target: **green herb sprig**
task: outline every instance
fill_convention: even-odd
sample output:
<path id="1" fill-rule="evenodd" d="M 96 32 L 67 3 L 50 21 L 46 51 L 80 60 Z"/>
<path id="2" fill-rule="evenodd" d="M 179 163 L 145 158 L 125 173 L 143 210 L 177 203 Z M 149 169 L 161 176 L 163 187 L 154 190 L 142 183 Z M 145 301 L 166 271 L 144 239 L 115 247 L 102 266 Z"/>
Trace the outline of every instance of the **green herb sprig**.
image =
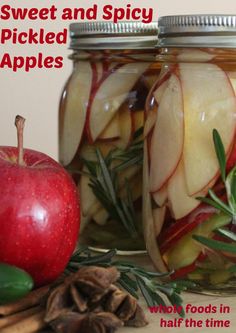
<path id="1" fill-rule="evenodd" d="M 148 306 L 166 305 L 166 300 L 168 300 L 172 305 L 181 306 L 183 301 L 180 295 L 182 291 L 192 288 L 196 286 L 193 282 L 182 280 L 167 282 L 161 282 L 160 278 L 162 278 L 170 275 L 172 273 L 163 273 L 148 271 L 141 267 L 130 262 L 116 260 L 115 256 L 116 254 L 116 250 L 111 250 L 103 254 L 99 254 L 93 255 L 91 251 L 86 248 L 82 248 L 73 255 L 67 267 L 67 272 L 76 272 L 80 267 L 93 265 L 105 267 L 116 267 L 120 273 L 120 277 L 118 281 L 119 285 L 136 298 L 138 299 L 141 292 Z M 179 314 L 184 317 L 184 310 Z"/>
<path id="2" fill-rule="evenodd" d="M 137 140 L 143 132 L 141 127 L 134 135 L 133 142 L 127 150 L 116 148 L 110 151 L 106 157 L 104 157 L 98 147 L 95 151 L 96 155 L 96 161 L 89 161 L 83 158 L 82 161 L 88 170 L 87 174 L 90 179 L 89 187 L 90 186 L 94 194 L 109 214 L 112 219 L 121 223 L 133 239 L 139 235 L 136 226 L 136 218 L 132 195 L 128 180 L 125 180 L 125 197 L 120 196 L 118 187 L 119 175 L 120 172 L 131 166 L 142 165 L 143 145 L 142 140 Z M 115 163 L 115 167 L 113 164 L 114 161 L 119 161 L 120 163 Z"/>
<path id="3" fill-rule="evenodd" d="M 211 188 L 208 192 L 209 196 L 208 198 L 202 197 L 198 197 L 197 199 L 207 204 L 212 206 L 232 218 L 231 222 L 236 225 L 236 166 L 232 169 L 228 175 L 226 175 L 226 155 L 223 143 L 219 133 L 215 128 L 213 131 L 213 138 L 215 150 L 219 165 L 222 180 L 224 184 L 226 190 L 227 198 L 227 203 L 223 202 L 214 192 Z M 197 235 L 193 235 L 193 239 L 206 246 L 212 249 L 216 250 L 225 251 L 231 253 L 236 254 L 236 234 L 233 232 L 223 228 L 219 228 L 213 231 L 225 238 L 231 243 L 207 238 L 203 236 Z"/>

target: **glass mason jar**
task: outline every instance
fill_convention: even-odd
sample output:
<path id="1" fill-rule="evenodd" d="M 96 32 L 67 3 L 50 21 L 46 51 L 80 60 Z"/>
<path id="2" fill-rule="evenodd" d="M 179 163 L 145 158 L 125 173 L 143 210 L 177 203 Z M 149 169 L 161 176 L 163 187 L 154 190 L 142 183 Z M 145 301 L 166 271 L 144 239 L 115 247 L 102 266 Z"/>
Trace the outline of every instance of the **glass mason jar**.
<path id="1" fill-rule="evenodd" d="M 113 23 L 77 23 L 70 26 L 71 43 L 70 47 L 74 52 L 70 57 L 73 62 L 73 71 L 65 86 L 60 104 L 59 155 L 60 161 L 72 175 L 80 190 L 82 217 L 80 243 L 94 249 L 101 250 L 115 248 L 126 253 L 131 253 L 145 250 L 142 227 L 142 173 L 143 139 L 144 107 L 146 98 L 157 74 L 159 64 L 155 62 L 156 52 L 154 48 L 157 42 L 157 23 L 148 24 L 136 23 L 124 23 L 114 24 Z"/>
<path id="2" fill-rule="evenodd" d="M 159 18 L 159 51 L 158 60 L 162 65 L 161 72 L 153 86 L 147 102 L 147 112 L 144 130 L 144 166 L 143 201 L 145 237 L 149 253 L 156 267 L 162 271 L 173 271 L 172 279 L 185 278 L 196 282 L 198 291 L 212 293 L 229 293 L 236 290 L 236 139 L 236 37 L 235 16 L 202 15 L 200 16 L 172 16 Z"/>

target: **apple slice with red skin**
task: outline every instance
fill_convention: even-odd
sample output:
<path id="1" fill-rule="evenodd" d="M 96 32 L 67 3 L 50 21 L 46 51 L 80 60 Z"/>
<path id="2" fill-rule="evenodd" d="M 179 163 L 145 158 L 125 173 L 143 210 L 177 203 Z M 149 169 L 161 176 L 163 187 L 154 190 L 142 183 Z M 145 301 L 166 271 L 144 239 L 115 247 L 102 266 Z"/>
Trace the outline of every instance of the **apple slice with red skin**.
<path id="1" fill-rule="evenodd" d="M 183 149 L 184 133 L 184 122 L 183 105 L 181 85 L 178 77 L 174 74 L 172 74 L 159 104 L 156 123 L 152 133 L 150 148 L 150 178 L 149 180 L 150 192 L 156 192 L 162 188 L 175 171 L 180 161 Z"/>
<path id="2" fill-rule="evenodd" d="M 180 219 L 184 217 L 193 211 L 196 207 L 200 205 L 200 201 L 188 195 L 185 177 L 184 165 L 182 160 L 181 160 L 173 176 L 169 179 L 167 187 L 168 205 L 173 216 L 176 220 Z M 200 194 L 197 196 L 204 197 L 206 194 L 206 192 Z"/>
<path id="3" fill-rule="evenodd" d="M 166 252 L 171 248 L 185 235 L 191 232 L 195 228 L 199 225 L 203 223 L 207 220 L 214 214 L 216 213 L 216 209 L 208 206 L 204 204 L 202 204 L 187 216 L 181 219 L 176 221 L 167 228 L 163 230 L 159 236 L 158 241 L 160 245 L 160 250 L 163 255 Z"/>
<path id="4" fill-rule="evenodd" d="M 144 132 L 144 138 L 146 138 L 153 129 L 155 125 L 157 117 L 157 113 L 158 107 L 160 103 L 161 98 L 167 85 L 167 83 L 170 77 L 171 73 L 172 72 L 168 71 L 161 74 L 160 78 L 152 88 L 149 93 L 146 100 L 145 106 L 144 119 L 145 117 Z"/>
<path id="5" fill-rule="evenodd" d="M 169 79 L 171 75 L 172 71 L 164 69 L 160 76 L 156 82 L 152 87 L 150 90 L 146 99 L 145 108 L 145 114 L 146 118 L 148 114 L 151 110 L 155 109 L 155 111 L 157 106 L 160 102 L 161 96 L 162 96 L 164 91 L 164 87 L 166 87 L 166 83 Z M 154 94 L 155 92 L 156 98 L 155 100 Z"/>
<path id="6" fill-rule="evenodd" d="M 180 279 L 185 277 L 189 274 L 193 272 L 197 267 L 198 262 L 201 262 L 205 260 L 207 256 L 203 253 L 200 253 L 198 257 L 194 262 L 187 266 L 181 268 L 173 272 L 175 273 L 171 274 L 171 279 L 173 280 Z"/>
<path id="7" fill-rule="evenodd" d="M 235 126 L 236 104 L 234 92 L 227 76 L 223 70 L 216 65 L 208 63 L 183 63 L 179 65 L 179 74 L 183 92 L 185 125 L 185 135 L 183 156 L 187 187 L 189 195 L 192 196 L 201 191 L 219 174 L 219 166 L 212 138 L 213 128 L 217 129 L 222 139 L 227 154 L 234 140 L 235 132 Z"/>
<path id="8" fill-rule="evenodd" d="M 167 269 L 164 263 L 160 253 L 155 235 L 155 230 L 153 217 L 152 208 L 151 198 L 149 190 L 149 175 L 148 154 L 147 143 L 145 139 L 144 144 L 144 149 L 143 172 L 143 206 L 142 204 L 143 210 L 143 227 L 144 237 L 146 245 L 147 250 L 152 261 L 157 270 L 163 272 L 167 272 Z"/>
<path id="9" fill-rule="evenodd" d="M 171 274 L 171 279 L 173 280 L 180 279 L 185 277 L 189 274 L 191 273 L 197 268 L 196 263 L 197 259 L 196 261 L 189 265 L 178 269 Z"/>
<path id="10" fill-rule="evenodd" d="M 124 65 L 121 64 L 113 63 L 109 66 L 107 66 L 107 64 L 103 66 L 103 74 L 101 78 L 100 79 L 97 70 L 96 65 L 93 61 L 91 64 L 93 72 L 93 79 L 91 91 L 88 102 L 86 117 L 85 128 L 86 135 L 87 139 L 90 144 L 94 144 L 94 143 L 91 136 L 90 129 L 90 124 L 89 122 L 91 110 L 91 106 L 95 96 L 98 90 L 103 83 L 110 75 L 118 69 Z"/>
<path id="11" fill-rule="evenodd" d="M 91 88 L 93 83 L 93 73 L 92 68 L 89 62 L 83 61 L 77 62 L 73 73 L 69 81 L 67 88 L 66 98 L 63 110 L 63 115 L 61 115 L 64 120 L 60 122 L 64 125 L 60 127 L 59 140 L 60 147 L 59 158 L 61 163 L 65 166 L 71 162 L 75 155 L 78 149 L 83 135 L 87 111 L 87 104 L 91 92 Z"/>
<path id="12" fill-rule="evenodd" d="M 62 166 L 45 154 L 28 149 L 23 149 L 23 135 L 24 119 L 18 116 L 16 119 L 16 124 L 18 131 L 18 149 L 14 147 L 0 147 L 0 179 L 1 193 L 0 204 L 1 208 L 0 213 L 0 261 L 23 269 L 29 273 L 37 286 L 49 283 L 55 280 L 64 270 L 75 248 L 78 235 L 80 218 L 79 205 L 79 198 L 74 183 L 69 175 Z"/>
<path id="13" fill-rule="evenodd" d="M 148 67 L 148 63 L 143 63 L 131 63 L 125 64 L 115 69 L 117 70 L 112 69 L 111 73 L 101 82 L 99 86 L 96 90 L 91 98 L 88 116 L 87 121 L 89 128 L 89 140 L 94 142 L 110 121 L 114 115 L 118 110 L 127 97 L 130 91 L 135 84 L 139 78 L 145 71 Z"/>
<path id="14" fill-rule="evenodd" d="M 165 79 L 161 81 L 161 84 L 159 84 L 158 88 L 153 91 L 153 95 L 157 104 L 159 105 L 161 101 L 161 99 L 168 85 L 170 77 L 169 78 L 169 73 L 167 73 L 164 78 Z"/>
<path id="15" fill-rule="evenodd" d="M 145 121 L 143 135 L 145 139 L 149 134 L 150 134 L 154 127 L 156 122 L 157 116 L 157 107 L 156 105 L 155 109 L 151 109 L 150 112 L 149 110 L 145 118 Z"/>
<path id="16" fill-rule="evenodd" d="M 192 235 L 200 235 L 206 237 L 212 237 L 213 230 L 218 229 L 216 228 L 222 227 L 230 223 L 231 217 L 220 213 L 216 213 L 206 220 L 201 225 L 196 227 L 190 232 L 186 234 L 172 247 L 164 254 L 165 261 L 170 269 L 178 269 L 189 265 L 195 261 L 201 252 L 204 246 L 197 242 L 193 240 Z"/>

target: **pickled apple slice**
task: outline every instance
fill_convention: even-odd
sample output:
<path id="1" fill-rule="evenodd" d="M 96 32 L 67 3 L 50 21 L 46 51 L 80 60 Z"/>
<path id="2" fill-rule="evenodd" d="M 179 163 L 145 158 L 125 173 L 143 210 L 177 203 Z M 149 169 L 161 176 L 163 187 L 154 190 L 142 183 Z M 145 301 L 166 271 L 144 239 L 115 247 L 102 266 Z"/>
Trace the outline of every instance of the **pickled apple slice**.
<path id="1" fill-rule="evenodd" d="M 162 187 L 159 191 L 152 193 L 152 197 L 157 205 L 160 207 L 161 207 L 166 203 L 168 195 L 167 191 L 167 187 L 166 185 Z"/>
<path id="2" fill-rule="evenodd" d="M 149 111 L 148 111 L 144 126 L 143 137 L 145 138 L 147 137 L 154 127 L 156 122 L 157 115 L 157 111 L 151 110 Z"/>
<path id="3" fill-rule="evenodd" d="M 181 161 L 178 166 L 174 174 L 170 179 L 167 186 L 168 198 L 168 204 L 173 217 L 176 219 L 179 219 L 185 216 L 195 209 L 200 203 L 200 201 L 188 195 L 185 177 L 183 162 Z M 204 193 L 200 193 L 199 196 L 204 196 Z"/>
<path id="4" fill-rule="evenodd" d="M 100 134 L 104 129 L 118 110 L 127 97 L 130 91 L 144 71 L 148 68 L 149 64 L 145 63 L 130 63 L 122 66 L 117 69 L 108 76 L 101 84 L 97 90 L 93 98 L 90 109 L 89 122 L 89 126 L 90 140 L 95 141 Z"/>
<path id="5" fill-rule="evenodd" d="M 143 225 L 144 237 L 146 245 L 147 250 L 152 261 L 156 268 L 162 272 L 166 272 L 167 270 L 165 265 L 162 259 L 158 245 L 156 239 L 155 233 L 157 228 L 159 228 L 158 225 L 159 223 L 160 229 L 163 221 L 159 220 L 154 222 L 152 210 L 151 198 L 149 190 L 149 173 L 148 152 L 147 143 L 145 140 L 144 145 L 144 150 L 143 173 Z"/>
<path id="6" fill-rule="evenodd" d="M 219 172 L 219 168 L 212 137 L 213 128 L 217 129 L 222 139 L 226 152 L 227 152 L 232 144 L 235 132 L 235 125 L 236 105 L 234 92 L 225 72 L 216 65 L 203 63 L 184 63 L 179 65 L 180 79 L 183 91 L 185 126 L 185 133 L 183 158 L 188 192 L 191 196 L 205 188 L 217 174 Z"/>
<path id="7" fill-rule="evenodd" d="M 166 206 L 163 207 L 159 208 L 152 209 L 154 210 L 152 212 L 153 214 L 154 225 L 155 235 L 157 238 L 160 233 L 162 228 L 162 227 L 164 223 L 166 211 Z"/>
<path id="8" fill-rule="evenodd" d="M 115 115 L 107 126 L 103 131 L 98 138 L 100 140 L 112 141 L 118 139 L 120 136 L 121 135 L 119 118 L 118 114 L 115 114 Z"/>
<path id="9" fill-rule="evenodd" d="M 231 217 L 221 214 L 216 214 L 206 221 L 199 227 L 197 227 L 189 233 L 181 238 L 165 255 L 165 259 L 169 268 L 172 269 L 178 269 L 189 265 L 193 263 L 198 257 L 204 246 L 193 240 L 192 235 L 200 235 L 206 237 L 211 237 L 212 231 L 216 229 L 224 226 L 230 223 Z"/>
<path id="10" fill-rule="evenodd" d="M 115 144 L 117 148 L 118 147 L 122 149 L 126 149 L 128 147 L 132 140 L 133 134 L 133 125 L 132 112 L 130 111 L 128 103 L 124 103 L 120 108 L 118 114 L 117 112 L 119 124 L 120 138 Z"/>
<path id="11" fill-rule="evenodd" d="M 176 75 L 172 74 L 169 80 L 166 88 L 161 98 L 157 113 L 157 118 L 155 126 L 153 130 L 150 147 L 150 175 L 149 184 L 151 192 L 156 192 L 163 187 L 163 186 L 173 174 L 177 167 L 181 157 L 183 149 L 184 131 L 184 120 L 183 109 L 182 92 L 180 82 Z"/>
<path id="12" fill-rule="evenodd" d="M 63 125 L 60 131 L 60 154 L 59 158 L 61 163 L 65 166 L 69 164 L 73 159 L 80 144 L 85 124 L 87 108 L 87 104 L 89 97 L 92 84 L 93 76 L 92 69 L 90 63 L 85 61 L 81 61 L 76 64 L 76 67 L 69 82 L 68 87 L 63 118 Z"/>
<path id="13" fill-rule="evenodd" d="M 155 100 L 159 106 L 161 99 L 169 83 L 169 79 L 165 79 L 167 80 L 163 81 L 161 85 L 153 92 L 153 97 L 154 95 Z"/>

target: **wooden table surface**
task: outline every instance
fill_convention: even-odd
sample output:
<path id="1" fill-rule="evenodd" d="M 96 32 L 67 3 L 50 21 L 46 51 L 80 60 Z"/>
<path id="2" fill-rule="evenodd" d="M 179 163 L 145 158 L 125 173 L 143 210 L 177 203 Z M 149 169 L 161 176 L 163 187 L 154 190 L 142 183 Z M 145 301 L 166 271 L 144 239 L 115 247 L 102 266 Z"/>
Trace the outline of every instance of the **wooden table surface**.
<path id="1" fill-rule="evenodd" d="M 202 328 L 194 327 L 184 327 L 185 323 L 184 321 L 182 325 L 183 326 L 174 328 L 168 327 L 167 328 L 161 327 L 161 318 L 174 324 L 175 317 L 178 321 L 179 316 L 174 315 L 160 314 L 150 314 L 148 310 L 146 312 L 149 323 L 149 325 L 143 328 L 136 329 L 128 328 L 123 328 L 118 331 L 120 333 L 127 333 L 131 332 L 142 333 L 171 333 L 175 332 L 186 333 L 208 333 L 212 332 L 221 333 L 236 333 L 236 297 L 227 297 L 205 296 L 196 294 L 187 293 L 183 294 L 184 303 L 185 305 L 189 303 L 195 306 L 207 306 L 210 304 L 213 306 L 217 306 L 218 310 L 221 303 L 230 307 L 230 314 L 220 314 L 219 311 L 215 314 L 198 314 L 186 315 L 185 320 L 192 318 L 194 321 L 201 320 L 203 326 Z M 218 320 L 230 321 L 230 327 L 220 328 L 206 327 L 206 320 L 212 318 Z M 144 309 L 146 306 L 144 302 L 141 303 Z"/>
<path id="2" fill-rule="evenodd" d="M 139 301 L 146 313 L 149 325 L 143 328 L 136 329 L 130 328 L 123 328 L 118 331 L 120 333 L 127 333 L 131 332 L 142 333 L 171 333 L 175 332 L 186 333 L 208 333 L 212 332 L 221 333 L 236 333 L 236 294 L 228 297 L 216 296 L 209 296 L 191 293 L 183 293 L 182 297 L 184 301 L 183 305 L 184 309 L 190 303 L 196 310 L 196 307 L 202 307 L 198 309 L 201 310 L 203 306 L 207 310 L 211 307 L 210 311 L 216 306 L 216 313 L 197 313 L 187 314 L 180 327 L 161 327 L 161 319 L 163 324 L 178 325 L 178 320 L 179 316 L 175 314 L 161 314 L 159 313 L 151 314 L 147 308 L 146 304 L 143 300 Z M 151 267 L 150 261 L 146 255 L 140 258 L 131 259 L 139 262 L 137 263 L 147 267 Z M 229 327 L 206 327 L 206 319 L 210 325 L 211 318 L 213 319 L 212 324 L 217 324 L 214 320 L 223 321 L 224 325 L 229 324 Z M 229 307 L 230 313 L 220 313 L 221 305 Z M 200 326 L 202 320 L 202 327 L 195 327 L 192 325 L 197 324 L 197 320 Z M 193 327 L 186 327 L 187 324 Z M 128 257 L 127 260 L 131 260 Z M 228 308 L 224 309 L 228 311 Z M 192 324 L 190 321 L 192 318 Z"/>

